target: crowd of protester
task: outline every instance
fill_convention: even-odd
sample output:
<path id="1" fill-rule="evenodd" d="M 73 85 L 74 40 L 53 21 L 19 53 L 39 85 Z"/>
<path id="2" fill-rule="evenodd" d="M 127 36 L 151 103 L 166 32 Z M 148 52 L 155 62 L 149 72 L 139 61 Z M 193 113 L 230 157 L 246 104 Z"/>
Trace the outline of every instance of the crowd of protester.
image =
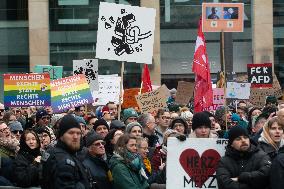
<path id="1" fill-rule="evenodd" d="M 48 189 L 58 188 L 131 189 L 166 188 L 167 141 L 168 137 L 174 137 L 183 142 L 188 138 L 224 138 L 228 139 L 225 156 L 221 158 L 216 172 L 219 189 L 231 189 L 268 188 L 277 189 L 284 188 L 284 142 L 283 138 L 284 120 L 284 113 L 283 104 L 278 103 L 275 97 L 269 96 L 264 107 L 254 107 L 250 103 L 243 101 L 238 102 L 235 107 L 221 106 L 215 111 L 206 111 L 194 113 L 189 106 L 180 106 L 175 103 L 175 90 L 171 90 L 171 96 L 168 100 L 168 108 L 161 109 L 153 114 L 142 114 L 133 108 L 123 109 L 121 120 L 118 120 L 118 106 L 112 102 L 100 107 L 95 107 L 91 110 L 87 110 L 85 106 L 76 107 L 60 114 L 54 114 L 51 107 L 29 107 L 9 108 L 0 103 L 0 186 L 39 187 Z"/>

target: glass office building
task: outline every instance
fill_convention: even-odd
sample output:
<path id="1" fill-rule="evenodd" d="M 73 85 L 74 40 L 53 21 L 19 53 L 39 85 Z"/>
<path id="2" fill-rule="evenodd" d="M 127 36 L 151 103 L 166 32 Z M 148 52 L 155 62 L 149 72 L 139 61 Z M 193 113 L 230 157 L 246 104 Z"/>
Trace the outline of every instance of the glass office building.
<path id="1" fill-rule="evenodd" d="M 40 42 L 29 44 L 30 37 L 34 37 L 33 28 L 29 28 L 34 20 L 30 11 L 34 10 L 29 8 L 35 5 L 39 5 L 38 11 L 45 8 L 48 15 L 44 15 L 48 21 L 47 27 L 48 37 L 48 41 L 46 51 L 48 57 L 47 62 L 52 65 L 60 65 L 64 66 L 64 76 L 70 75 L 72 68 L 72 60 L 77 59 L 94 58 L 96 53 L 97 22 L 99 11 L 99 4 L 101 0 L 45 0 L 44 7 L 35 0 L 0 0 L 0 72 L 1 76 L 0 87 L 3 88 L 2 74 L 10 72 L 28 72 L 33 71 L 33 64 L 43 64 L 39 59 L 34 63 L 30 63 L 35 49 L 40 48 Z M 201 14 L 201 2 L 244 2 L 244 32 L 240 33 L 230 33 L 227 41 L 231 50 L 227 67 L 237 73 L 245 73 L 247 69 L 246 64 L 254 62 L 254 58 L 255 46 L 253 42 L 253 37 L 255 34 L 262 35 L 261 31 L 256 32 L 252 29 L 255 24 L 255 19 L 252 15 L 262 15 L 256 13 L 263 10 L 254 10 L 253 1 L 247 0 L 208 0 L 204 1 L 196 0 L 159 0 L 160 38 L 160 59 L 159 63 L 161 67 L 161 73 L 151 73 L 161 75 L 161 83 L 166 83 L 169 88 L 176 87 L 177 80 L 193 80 L 194 76 L 191 70 L 195 44 L 197 33 L 198 21 Z M 274 55 L 273 60 L 275 72 L 282 86 L 284 85 L 284 2 L 280 0 L 274 0 L 272 9 Z M 205 33 L 205 37 L 207 42 L 207 51 L 211 68 L 212 78 L 216 77 L 216 73 L 220 70 L 220 33 Z M 141 78 L 142 65 L 134 63 L 125 63 L 125 77 L 124 84 L 125 88 L 132 87 L 139 87 Z M 99 60 L 99 74 L 120 74 L 120 62 L 107 60 Z M 134 5 L 139 6 L 142 1 L 146 2 L 150 0 L 104 0 L 109 2 Z M 270 60 L 264 56 L 263 61 Z M 4 98 L 1 92 L 0 101 Z"/>

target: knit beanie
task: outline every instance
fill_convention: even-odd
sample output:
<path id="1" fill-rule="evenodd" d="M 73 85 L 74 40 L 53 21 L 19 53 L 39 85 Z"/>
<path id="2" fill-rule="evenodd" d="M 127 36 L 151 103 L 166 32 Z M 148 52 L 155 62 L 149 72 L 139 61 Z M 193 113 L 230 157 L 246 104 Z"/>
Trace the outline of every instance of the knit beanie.
<path id="1" fill-rule="evenodd" d="M 193 117 L 193 114 L 188 110 L 189 111 L 185 111 L 181 112 L 180 118 L 181 117 L 185 119 L 188 120 L 188 119 Z"/>
<path id="2" fill-rule="evenodd" d="M 96 121 L 95 122 L 93 125 L 93 128 L 95 132 L 97 128 L 97 127 L 101 125 L 102 125 L 106 126 L 109 131 L 109 126 L 105 120 L 103 119 L 99 119 Z"/>
<path id="3" fill-rule="evenodd" d="M 239 126 L 235 126 L 233 127 L 229 130 L 228 135 L 229 140 L 228 142 L 228 146 L 230 146 L 236 138 L 241 136 L 245 136 L 249 137 L 248 131 L 245 129 Z"/>
<path id="4" fill-rule="evenodd" d="M 136 111 L 132 108 L 127 108 L 129 109 L 125 109 L 123 112 L 123 119 L 124 123 L 129 117 L 138 117 L 138 115 Z"/>
<path id="5" fill-rule="evenodd" d="M 117 129 L 124 130 L 125 128 L 125 124 L 122 122 L 118 120 L 113 120 L 110 125 L 110 129 Z"/>
<path id="6" fill-rule="evenodd" d="M 59 125 L 58 135 L 59 137 L 63 136 L 65 132 L 66 132 L 70 129 L 75 128 L 81 129 L 81 128 L 78 121 L 73 117 L 75 116 L 69 115 L 65 115 L 62 119 Z"/>
<path id="7" fill-rule="evenodd" d="M 38 122 L 42 117 L 47 116 L 49 115 L 47 111 L 43 109 L 39 110 L 38 110 L 36 114 L 36 122 Z"/>
<path id="8" fill-rule="evenodd" d="M 130 134 L 131 131 L 134 126 L 137 126 L 141 128 L 141 131 L 143 131 L 143 129 L 140 123 L 136 122 L 131 122 L 133 123 L 129 123 L 126 127 L 126 131 L 125 132 L 129 134 Z"/>
<path id="9" fill-rule="evenodd" d="M 47 127 L 39 127 L 35 129 L 35 132 L 38 134 L 47 133 L 50 138 L 50 141 L 52 139 L 51 135 Z"/>
<path id="10" fill-rule="evenodd" d="M 23 129 L 22 124 L 18 121 L 12 121 L 8 123 L 8 127 L 10 128 L 10 131 L 23 131 Z"/>
<path id="11" fill-rule="evenodd" d="M 100 140 L 104 140 L 104 138 L 100 135 L 93 131 L 89 132 L 86 136 L 86 147 L 87 147 L 91 146 L 94 142 Z"/>
<path id="12" fill-rule="evenodd" d="M 211 128 L 211 120 L 209 118 L 208 114 L 204 112 L 199 112 L 195 114 L 194 113 L 192 120 L 192 129 L 194 130 L 202 126 L 204 126 L 208 128 Z"/>
<path id="13" fill-rule="evenodd" d="M 81 123 L 85 125 L 86 125 L 86 122 L 83 117 L 78 116 L 74 116 L 76 120 L 79 124 Z"/>

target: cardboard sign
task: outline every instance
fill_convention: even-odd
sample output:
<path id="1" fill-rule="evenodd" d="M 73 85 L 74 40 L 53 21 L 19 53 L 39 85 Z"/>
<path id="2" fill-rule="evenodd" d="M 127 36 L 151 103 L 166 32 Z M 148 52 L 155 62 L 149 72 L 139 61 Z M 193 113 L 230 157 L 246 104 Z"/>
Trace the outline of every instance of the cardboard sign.
<path id="1" fill-rule="evenodd" d="M 99 80 L 99 90 L 97 91 L 93 91 L 92 93 L 94 100 L 94 104 L 92 104 L 96 106 L 101 105 L 105 105 L 109 102 L 114 102 L 115 104 L 119 104 L 120 86 L 121 77 L 114 75 L 100 75 L 98 76 Z"/>
<path id="2" fill-rule="evenodd" d="M 168 178 L 166 184 L 166 188 L 186 188 L 190 189 L 197 188 L 218 188 L 216 177 L 216 170 L 218 163 L 221 158 L 225 153 L 225 148 L 227 144 L 227 139 L 199 138 L 189 138 L 185 141 L 180 141 L 174 137 L 169 137 L 167 144 L 167 161 L 166 168 L 167 172 L 166 174 Z"/>
<path id="3" fill-rule="evenodd" d="M 250 94 L 250 98 L 249 101 L 254 105 L 259 107 L 263 107 L 265 105 L 266 97 L 269 96 L 274 95 L 274 91 L 273 90 L 263 89 L 255 88 L 251 88 Z"/>
<path id="4" fill-rule="evenodd" d="M 64 78 L 52 81 L 51 86 L 52 106 L 53 110 L 55 113 L 59 113 L 74 107 L 76 107 L 87 104 L 93 103 L 93 99 L 90 90 L 89 86 L 85 77 L 83 74 L 79 74 L 81 75 L 77 75 Z"/>
<path id="5" fill-rule="evenodd" d="M 96 58 L 122 61 L 152 64 L 153 47 L 154 39 L 155 22 L 156 10 L 151 8 L 132 6 L 127 5 L 103 2 L 100 2 L 99 12 L 98 27 L 97 39 L 96 48 Z"/>
<path id="6" fill-rule="evenodd" d="M 179 81 L 178 84 L 176 97 L 175 102 L 178 104 L 186 104 L 184 105 L 188 104 L 193 94 L 194 88 L 194 83 L 182 81 Z"/>
<path id="7" fill-rule="evenodd" d="M 244 22 L 243 23 L 244 17 L 244 4 L 242 3 L 202 3 L 202 31 L 205 32 L 243 32 Z"/>
<path id="8" fill-rule="evenodd" d="M 225 105 L 223 104 L 214 104 L 208 107 L 203 108 L 203 111 L 215 111 L 220 107 Z"/>
<path id="9" fill-rule="evenodd" d="M 50 106 L 51 104 L 50 78 L 49 74 L 4 74 L 4 106 L 9 107 L 19 107 L 40 106 Z"/>
<path id="10" fill-rule="evenodd" d="M 126 109 L 127 108 L 131 108 L 131 107 L 133 108 L 138 107 L 138 104 L 137 104 L 135 96 L 139 94 L 140 90 L 140 88 L 132 88 L 130 89 L 126 89 L 124 90 L 123 99 L 122 108 Z"/>
<path id="11" fill-rule="evenodd" d="M 146 93 L 144 93 L 140 95 L 136 95 L 135 97 L 138 105 L 142 113 L 154 113 L 160 109 L 162 108 L 166 108 L 167 106 L 166 102 L 167 100 L 168 89 L 167 88 L 165 85 L 162 85 L 161 87 L 156 90 Z"/>
<path id="12" fill-rule="evenodd" d="M 91 92 L 92 91 L 99 90 L 98 77 L 98 60 L 96 59 L 84 59 L 82 60 L 73 60 L 73 74 L 76 75 L 80 74 L 84 74 L 90 87 Z"/>
<path id="13" fill-rule="evenodd" d="M 278 98 L 282 97 L 283 95 L 282 89 L 276 75 L 273 73 L 273 85 L 272 90 L 274 91 L 274 95 Z"/>
<path id="14" fill-rule="evenodd" d="M 59 79 L 62 78 L 63 68 L 63 66 L 59 66 L 45 65 L 36 65 L 34 69 L 34 72 L 37 73 L 48 73 L 50 75 L 50 79 L 53 80 Z"/>
<path id="15" fill-rule="evenodd" d="M 249 64 L 247 65 L 248 69 L 248 80 L 251 84 L 252 89 L 253 88 L 266 87 L 272 87 L 273 82 L 272 69 L 272 64 L 270 63 L 266 63 L 268 64 Z"/>

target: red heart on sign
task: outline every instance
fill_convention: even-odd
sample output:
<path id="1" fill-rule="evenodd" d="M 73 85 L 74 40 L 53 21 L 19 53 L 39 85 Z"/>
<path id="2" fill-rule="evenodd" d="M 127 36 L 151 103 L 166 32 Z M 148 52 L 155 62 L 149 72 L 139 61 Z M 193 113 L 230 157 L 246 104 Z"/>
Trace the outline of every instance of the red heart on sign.
<path id="1" fill-rule="evenodd" d="M 217 165 L 221 157 L 219 153 L 215 150 L 213 149 L 209 149 L 203 152 L 202 156 L 200 157 L 197 151 L 193 149 L 185 149 L 181 154 L 179 160 L 181 165 L 185 171 L 191 178 L 195 183 L 196 187 L 202 188 L 203 184 L 208 180 L 209 176 L 213 175 L 216 171 Z"/>

